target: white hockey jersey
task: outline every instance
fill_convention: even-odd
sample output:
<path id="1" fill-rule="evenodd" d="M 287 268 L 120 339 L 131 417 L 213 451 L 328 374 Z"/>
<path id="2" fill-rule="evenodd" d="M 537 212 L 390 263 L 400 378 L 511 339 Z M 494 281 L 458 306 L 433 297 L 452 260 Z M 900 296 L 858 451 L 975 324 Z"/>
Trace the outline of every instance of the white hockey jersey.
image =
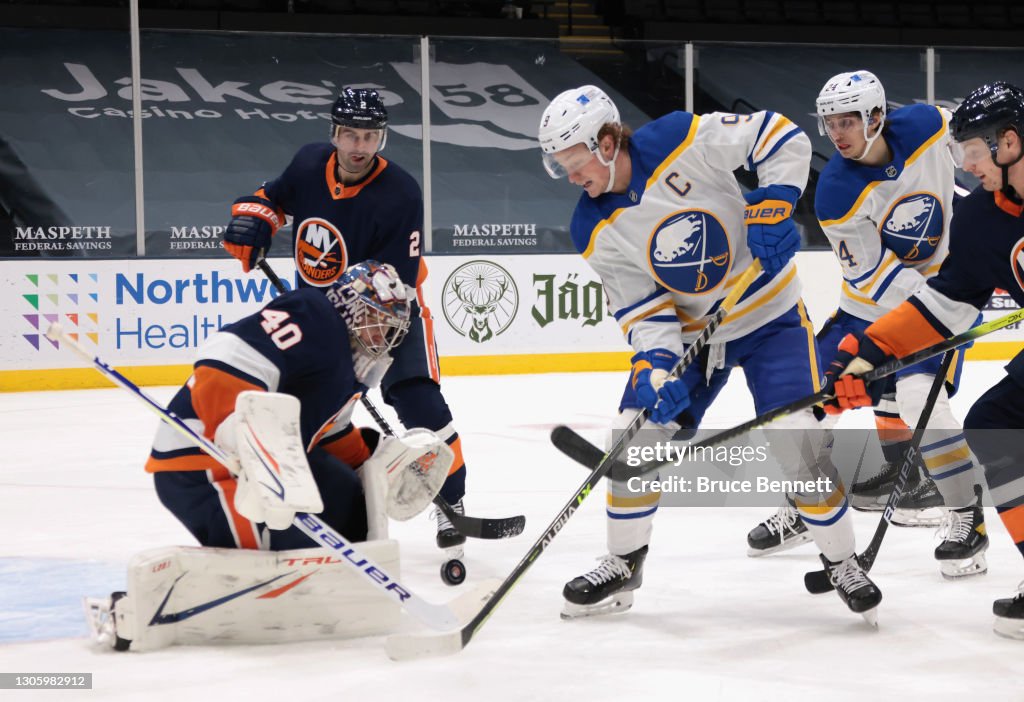
<path id="1" fill-rule="evenodd" d="M 879 168 L 869 167 L 836 154 L 829 160 L 818 182 L 815 199 L 816 215 L 842 267 L 844 277 L 839 308 L 861 319 L 875 321 L 922 287 L 926 279 L 936 274 L 948 251 L 948 233 L 954 193 L 954 166 L 948 151 L 948 109 L 925 105 L 910 105 L 891 112 L 883 135 L 893 154 L 892 162 Z"/>
<path id="2" fill-rule="evenodd" d="M 745 201 L 732 171 L 741 166 L 758 173 L 761 186 L 788 185 L 802 193 L 809 172 L 810 144 L 805 134 L 787 118 L 771 111 L 742 115 L 719 113 L 700 115 L 675 111 L 636 130 L 629 147 L 632 169 L 630 185 L 625 194 L 607 193 L 592 199 L 584 192 L 577 206 L 570 226 L 575 246 L 601 278 L 614 316 L 632 347 L 639 352 L 661 347 L 682 355 L 684 343 L 692 342 L 753 259 L 747 246 L 744 219 Z M 792 261 L 772 279 L 762 274 L 750 287 L 716 333 L 715 342 L 737 339 L 784 313 L 798 301 L 801 287 Z"/>

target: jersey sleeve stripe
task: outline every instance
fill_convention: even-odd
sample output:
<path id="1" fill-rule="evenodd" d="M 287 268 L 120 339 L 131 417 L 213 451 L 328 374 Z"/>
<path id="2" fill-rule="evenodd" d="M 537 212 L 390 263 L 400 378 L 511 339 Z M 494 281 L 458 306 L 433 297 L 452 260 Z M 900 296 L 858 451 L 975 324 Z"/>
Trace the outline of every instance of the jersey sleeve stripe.
<path id="1" fill-rule="evenodd" d="M 871 295 L 872 301 L 878 302 L 895 279 L 905 268 L 902 264 L 897 264 L 885 278 Z"/>
<path id="2" fill-rule="evenodd" d="M 799 128 L 794 125 L 789 119 L 781 115 L 776 114 L 772 118 L 777 120 L 775 124 L 762 139 L 758 140 L 751 151 L 750 156 L 756 160 L 772 141 L 772 139 L 788 126 L 799 132 Z"/>
<path id="3" fill-rule="evenodd" d="M 659 285 L 654 292 L 644 298 L 633 304 L 623 308 L 614 313 L 615 320 L 618 320 L 634 310 L 639 308 L 667 295 L 667 291 Z"/>
<path id="4" fill-rule="evenodd" d="M 624 334 L 628 332 L 637 323 L 644 321 L 662 311 L 669 309 L 674 309 L 674 302 L 670 299 L 668 299 L 655 306 L 639 311 L 620 321 L 620 326 Z M 678 323 L 677 319 L 673 318 L 674 322 Z"/>
<path id="5" fill-rule="evenodd" d="M 255 348 L 236 335 L 229 332 L 222 331 L 209 338 L 202 350 L 201 361 L 206 360 L 219 361 L 223 367 L 234 368 L 255 379 L 269 392 L 276 392 L 279 384 L 280 370 L 274 363 Z"/>
<path id="6" fill-rule="evenodd" d="M 770 158 L 784 145 L 793 138 L 803 133 L 798 127 L 794 127 L 794 128 L 778 139 L 767 154 L 752 163 L 755 167 L 759 166 Z"/>

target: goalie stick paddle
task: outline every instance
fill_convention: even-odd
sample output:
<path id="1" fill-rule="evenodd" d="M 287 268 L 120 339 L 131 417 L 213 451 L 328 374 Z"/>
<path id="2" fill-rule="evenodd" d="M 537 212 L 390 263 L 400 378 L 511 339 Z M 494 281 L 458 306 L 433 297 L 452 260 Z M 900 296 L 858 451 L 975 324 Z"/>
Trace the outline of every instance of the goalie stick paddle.
<path id="1" fill-rule="evenodd" d="M 954 356 L 954 351 L 947 351 L 931 387 L 921 414 L 916 424 L 910 443 L 903 456 L 895 483 L 886 503 L 882 516 L 872 538 L 867 547 L 857 558 L 864 571 L 870 571 L 899 501 L 902 497 L 911 471 L 921 462 L 919 447 L 935 404 Z M 812 594 L 822 594 L 834 589 L 826 570 L 808 571 L 804 577 L 805 588 Z"/>
<path id="2" fill-rule="evenodd" d="M 458 514 L 442 496 L 436 495 L 432 503 L 445 515 L 459 533 L 468 538 L 485 539 L 502 539 L 517 536 L 525 530 L 525 516 L 521 515 L 504 518 L 484 518 Z M 394 433 L 390 425 L 372 402 L 365 394 L 360 398 L 364 407 L 385 434 L 393 436 Z M 262 257 L 257 261 L 257 265 L 280 295 L 289 291 L 266 260 Z"/>
<path id="3" fill-rule="evenodd" d="M 354 545 L 314 514 L 297 513 L 293 523 L 318 545 L 334 553 L 342 563 L 363 575 L 364 582 L 368 582 L 384 596 L 392 600 L 428 627 L 442 631 L 457 627 L 464 618 L 461 614 L 468 602 L 477 601 L 494 590 L 493 584 L 485 582 L 443 605 L 434 604 L 419 597 L 366 556 L 362 555 Z M 227 467 L 229 459 L 218 446 L 196 432 L 179 417 L 165 408 L 119 372 L 95 356 L 64 332 L 61 326 L 55 323 L 48 328 L 46 335 L 51 341 L 58 341 L 91 363 L 94 368 L 117 386 L 128 391 L 145 404 L 163 421 L 191 441 L 211 457 Z"/>
<path id="4" fill-rule="evenodd" d="M 453 654 L 465 648 L 511 590 L 547 548 L 597 484 L 617 462 L 618 455 L 647 419 L 649 412 L 644 409 L 625 429 L 578 489 L 558 513 L 539 538 L 472 619 L 458 630 L 443 634 L 393 635 L 386 640 L 387 653 L 393 660 L 405 660 L 430 656 Z M 761 271 L 760 262 L 755 259 L 707 323 L 699 336 L 672 370 L 672 374 L 678 376 L 699 355 L 723 320 Z M 552 441 L 557 445 L 564 433 L 573 431 L 565 426 L 557 426 L 552 431 Z"/>

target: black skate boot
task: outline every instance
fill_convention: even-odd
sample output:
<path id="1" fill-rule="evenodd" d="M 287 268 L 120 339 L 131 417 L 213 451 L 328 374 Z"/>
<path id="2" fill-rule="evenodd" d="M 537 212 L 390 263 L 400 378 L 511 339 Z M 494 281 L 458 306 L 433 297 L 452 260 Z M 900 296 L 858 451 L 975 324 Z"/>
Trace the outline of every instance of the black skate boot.
<path id="1" fill-rule="evenodd" d="M 831 562 L 822 553 L 820 557 L 829 576 L 830 581 L 843 601 L 851 611 L 861 614 L 870 625 L 877 627 L 877 613 L 876 609 L 882 598 L 882 593 L 870 579 L 861 566 L 855 554 L 840 562 Z"/>
<path id="2" fill-rule="evenodd" d="M 782 507 L 771 517 L 762 522 L 749 532 L 747 537 L 748 545 L 747 555 L 751 557 L 757 557 L 790 549 L 811 540 L 811 536 L 795 508 L 787 503 Z"/>
<path id="3" fill-rule="evenodd" d="M 567 619 L 626 611 L 633 605 L 633 591 L 641 586 L 643 564 L 648 552 L 648 545 L 643 547 L 623 556 L 607 555 L 602 558 L 598 567 L 568 582 L 563 589 L 563 596 L 566 600 L 561 617 Z"/>
<path id="4" fill-rule="evenodd" d="M 987 573 L 987 562 L 984 554 L 989 544 L 984 521 L 984 511 L 979 502 L 970 506 L 949 511 L 943 522 L 940 534 L 944 536 L 944 540 L 935 550 L 935 558 L 940 561 L 940 566 L 943 577 L 953 579 Z"/>
<path id="5" fill-rule="evenodd" d="M 996 618 L 993 629 L 996 634 L 1009 638 L 1024 640 L 1024 581 L 1018 585 L 1018 592 L 1014 597 L 996 600 L 993 604 L 993 612 Z"/>
<path id="6" fill-rule="evenodd" d="M 877 474 L 862 481 L 853 483 L 850 488 L 850 504 L 856 511 L 882 511 L 886 500 L 892 489 L 898 474 L 899 467 L 896 463 L 884 462 Z"/>
<path id="7" fill-rule="evenodd" d="M 928 476 L 919 476 L 919 482 L 905 491 L 892 515 L 891 522 L 894 526 L 907 527 L 940 527 L 946 512 L 944 501 L 933 480 Z"/>
<path id="8" fill-rule="evenodd" d="M 439 509 L 435 509 L 434 513 L 437 523 L 436 545 L 440 548 L 446 550 L 450 558 L 462 558 L 462 547 L 467 539 L 452 524 L 446 515 Z M 451 504 L 452 510 L 461 515 L 465 515 L 463 500 L 459 499 L 457 503 Z"/>

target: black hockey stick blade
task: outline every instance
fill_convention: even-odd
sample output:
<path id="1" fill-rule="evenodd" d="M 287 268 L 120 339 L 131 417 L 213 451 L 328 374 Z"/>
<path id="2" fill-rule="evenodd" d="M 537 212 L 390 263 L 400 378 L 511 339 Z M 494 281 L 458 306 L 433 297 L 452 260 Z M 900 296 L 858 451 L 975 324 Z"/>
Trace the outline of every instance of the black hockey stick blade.
<path id="1" fill-rule="evenodd" d="M 504 518 L 482 518 L 458 514 L 442 497 L 436 496 L 433 502 L 445 515 L 459 533 L 468 538 L 485 539 L 503 539 L 518 536 L 524 531 L 526 521 L 523 515 Z"/>
<path id="2" fill-rule="evenodd" d="M 585 467 L 592 470 L 601 462 L 605 454 L 602 450 L 569 427 L 565 426 L 558 426 L 552 431 L 551 439 L 556 448 L 568 457 Z"/>

